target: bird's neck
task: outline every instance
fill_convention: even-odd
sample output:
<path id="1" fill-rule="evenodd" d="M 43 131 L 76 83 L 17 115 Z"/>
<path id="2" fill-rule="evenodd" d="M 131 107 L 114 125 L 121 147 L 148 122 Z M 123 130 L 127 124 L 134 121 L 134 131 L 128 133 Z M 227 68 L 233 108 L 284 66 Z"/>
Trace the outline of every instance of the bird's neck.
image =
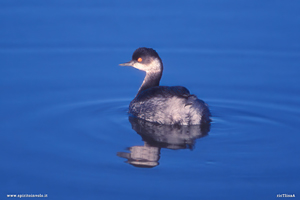
<path id="1" fill-rule="evenodd" d="M 162 71 L 157 71 L 155 72 L 146 72 L 146 75 L 142 84 L 137 94 L 137 95 L 141 92 L 147 89 L 157 86 L 159 86 L 160 81 L 162 76 Z"/>

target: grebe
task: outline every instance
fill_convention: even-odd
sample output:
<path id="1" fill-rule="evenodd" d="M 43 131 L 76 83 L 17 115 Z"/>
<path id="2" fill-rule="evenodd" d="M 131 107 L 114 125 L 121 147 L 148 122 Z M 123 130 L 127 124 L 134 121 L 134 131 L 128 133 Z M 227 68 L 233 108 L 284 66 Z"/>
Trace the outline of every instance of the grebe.
<path id="1" fill-rule="evenodd" d="M 181 86 L 159 86 L 160 80 L 162 76 L 163 68 L 163 63 L 156 51 L 151 48 L 142 47 L 135 50 L 132 56 L 132 60 L 119 65 L 124 66 L 130 66 L 146 72 L 146 75 L 142 84 L 136 96 L 131 102 L 129 106 L 129 113 L 136 117 L 148 121 L 168 125 L 196 125 L 211 122 L 210 117 L 211 115 L 207 104 L 203 101 L 199 99 L 194 95 L 190 94 L 189 90 Z"/>

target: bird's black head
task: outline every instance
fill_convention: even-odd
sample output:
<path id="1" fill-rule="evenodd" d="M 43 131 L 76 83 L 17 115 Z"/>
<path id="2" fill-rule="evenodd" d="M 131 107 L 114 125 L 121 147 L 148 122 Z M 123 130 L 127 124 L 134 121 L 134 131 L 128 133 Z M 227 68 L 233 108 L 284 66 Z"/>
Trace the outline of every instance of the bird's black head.
<path id="1" fill-rule="evenodd" d="M 133 54 L 132 56 L 132 60 L 126 63 L 120 64 L 122 66 L 132 66 L 138 69 L 148 72 L 162 72 L 163 68 L 163 67 L 161 59 L 155 50 L 151 48 L 141 47 L 137 49 L 136 49 Z"/>
<path id="2" fill-rule="evenodd" d="M 146 64 L 151 62 L 153 59 L 158 58 L 160 61 L 160 58 L 156 51 L 153 49 L 151 48 L 141 47 L 137 49 L 136 49 L 133 54 L 132 56 L 132 60 L 134 60 L 138 62 Z"/>

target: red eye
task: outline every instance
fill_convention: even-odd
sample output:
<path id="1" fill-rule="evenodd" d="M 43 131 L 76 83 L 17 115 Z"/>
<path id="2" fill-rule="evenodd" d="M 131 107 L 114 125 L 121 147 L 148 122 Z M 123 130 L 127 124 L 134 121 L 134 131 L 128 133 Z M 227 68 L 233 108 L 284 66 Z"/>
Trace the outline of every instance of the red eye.
<path id="1" fill-rule="evenodd" d="M 137 59 L 138 62 L 142 62 L 142 58 L 141 57 Z"/>

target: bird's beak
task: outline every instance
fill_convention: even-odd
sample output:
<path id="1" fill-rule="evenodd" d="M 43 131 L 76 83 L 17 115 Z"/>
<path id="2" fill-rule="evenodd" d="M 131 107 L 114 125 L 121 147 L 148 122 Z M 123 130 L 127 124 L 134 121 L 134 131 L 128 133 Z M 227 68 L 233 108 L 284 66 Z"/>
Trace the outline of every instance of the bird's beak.
<path id="1" fill-rule="evenodd" d="M 131 60 L 131 61 L 124 63 L 118 65 L 122 66 L 133 66 L 134 65 L 134 61 Z"/>

